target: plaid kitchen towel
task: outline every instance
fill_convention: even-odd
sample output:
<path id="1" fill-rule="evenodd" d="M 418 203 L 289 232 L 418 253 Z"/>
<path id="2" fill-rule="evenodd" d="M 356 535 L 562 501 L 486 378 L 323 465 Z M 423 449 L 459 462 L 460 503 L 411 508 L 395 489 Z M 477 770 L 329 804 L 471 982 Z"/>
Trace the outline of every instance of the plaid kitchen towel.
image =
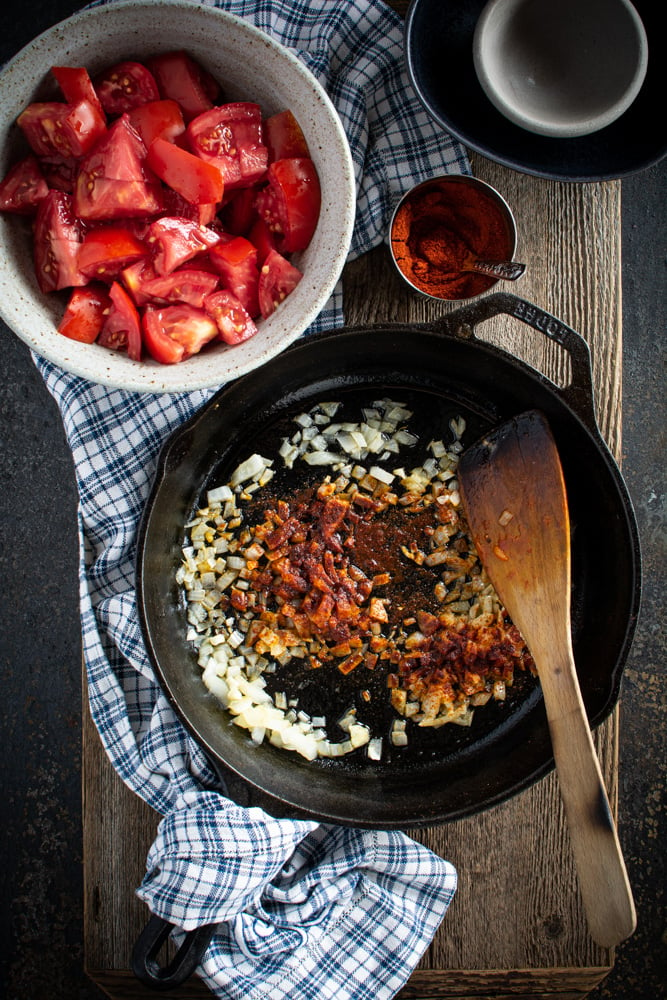
<path id="1" fill-rule="evenodd" d="M 239 1000 L 384 1000 L 399 991 L 428 945 L 456 890 L 454 867 L 399 832 L 363 831 L 307 821 L 275 820 L 257 808 L 241 808 L 222 795 L 204 754 L 180 724 L 155 680 L 140 633 L 134 584 L 134 563 L 138 522 L 151 484 L 158 452 L 166 437 L 209 398 L 213 390 L 161 396 L 128 393 L 91 384 L 38 357 L 36 363 L 59 406 L 73 456 L 79 493 L 80 587 L 83 644 L 92 716 L 111 762 L 126 784 L 163 815 L 139 893 L 151 909 L 185 931 L 206 924 L 218 925 L 198 973 L 216 996 Z M 382 242 L 394 201 L 409 186 L 437 172 L 470 172 L 463 148 L 429 121 L 410 88 L 403 65 L 401 20 L 380 0 L 222 0 L 216 5 L 246 18 L 296 52 L 327 89 L 346 129 L 356 169 L 358 204 L 351 258 Z M 341 296 L 338 292 L 307 333 L 342 325 Z"/>

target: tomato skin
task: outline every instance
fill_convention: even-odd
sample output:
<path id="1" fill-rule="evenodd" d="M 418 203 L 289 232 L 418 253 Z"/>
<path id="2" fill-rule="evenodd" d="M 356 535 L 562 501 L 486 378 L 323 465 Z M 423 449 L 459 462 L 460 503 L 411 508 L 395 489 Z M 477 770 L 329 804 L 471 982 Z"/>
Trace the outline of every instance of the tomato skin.
<path id="1" fill-rule="evenodd" d="M 147 157 L 147 163 L 157 176 L 189 202 L 197 205 L 221 202 L 224 187 L 221 172 L 215 164 L 203 161 L 193 154 L 158 136 L 150 146 Z"/>
<path id="2" fill-rule="evenodd" d="M 64 191 L 70 194 L 74 193 L 75 186 L 79 168 L 79 161 L 73 158 L 67 159 L 57 158 L 41 158 L 39 162 L 47 184 L 48 188 Z"/>
<path id="3" fill-rule="evenodd" d="M 82 237 L 80 224 L 73 213 L 71 196 L 64 192 L 52 190 L 40 203 L 35 220 L 34 233 L 34 254 L 35 272 L 40 289 L 43 293 L 86 284 L 87 279 L 80 272 L 78 266 L 78 253 Z"/>
<path id="4" fill-rule="evenodd" d="M 181 108 L 185 121 L 188 122 L 203 112 L 213 107 L 212 93 L 217 89 L 212 82 L 212 78 L 184 51 L 176 51 L 159 55 L 150 59 L 147 64 L 157 83 L 160 98 L 175 100 Z"/>
<path id="5" fill-rule="evenodd" d="M 75 287 L 72 291 L 64 314 L 58 328 L 58 332 L 73 340 L 84 343 L 91 343 L 95 342 L 101 331 L 105 321 L 107 312 L 111 309 L 111 300 L 107 289 L 104 285 L 90 281 L 85 287 Z"/>
<path id="6" fill-rule="evenodd" d="M 127 116 L 123 115 L 116 121 L 81 163 L 74 190 L 74 209 L 78 217 L 85 221 L 104 221 L 122 218 L 139 218 L 159 214 L 163 205 L 159 181 L 145 165 L 146 150 L 140 138 L 131 126 Z"/>
<path id="7" fill-rule="evenodd" d="M 228 241 L 222 241 L 209 251 L 209 258 L 222 277 L 225 286 L 238 300 L 251 317 L 259 315 L 259 301 L 258 297 L 259 275 L 257 250 L 249 240 L 240 236 Z"/>
<path id="8" fill-rule="evenodd" d="M 154 100 L 137 107 L 128 112 L 128 118 L 131 125 L 139 135 L 148 150 L 155 139 L 159 137 L 172 142 L 185 132 L 185 124 L 180 107 L 174 100 Z"/>
<path id="9" fill-rule="evenodd" d="M 261 266 L 270 252 L 276 249 L 274 236 L 264 219 L 258 218 L 253 224 L 248 234 L 248 238 L 257 249 L 258 259 L 258 265 Z"/>
<path id="10" fill-rule="evenodd" d="M 249 102 L 235 102 L 211 108 L 191 121 L 186 130 L 187 141 L 194 154 L 206 162 L 216 165 L 220 170 L 226 189 L 251 185 L 264 176 L 268 165 L 268 151 L 263 144 L 261 110 L 259 105 Z"/>
<path id="11" fill-rule="evenodd" d="M 54 66 L 50 70 L 59 85 L 66 102 L 76 104 L 84 100 L 89 102 L 97 108 L 100 116 L 104 119 L 104 111 L 87 70 L 82 67 L 70 67 Z"/>
<path id="12" fill-rule="evenodd" d="M 286 297 L 296 286 L 302 278 L 302 273 L 281 255 L 273 249 L 267 256 L 260 270 L 259 285 L 258 291 L 260 311 L 263 318 L 268 318 Z"/>
<path id="13" fill-rule="evenodd" d="M 290 110 L 285 110 L 266 119 L 263 124 L 264 141 L 268 149 L 270 162 L 287 158 L 310 157 L 308 145 L 300 125 Z"/>
<path id="14" fill-rule="evenodd" d="M 77 158 L 85 155 L 106 132 L 106 121 L 95 105 L 84 99 L 75 105 L 58 102 L 33 102 L 18 116 L 17 123 L 23 132 L 32 150 L 39 156 L 55 156 L 65 158 Z"/>
<path id="15" fill-rule="evenodd" d="M 255 206 L 255 198 L 256 192 L 254 186 L 249 186 L 231 190 L 228 198 L 225 198 L 218 214 L 222 225 L 225 231 L 233 235 L 246 236 L 257 217 Z"/>
<path id="16" fill-rule="evenodd" d="M 167 275 L 157 275 L 140 281 L 140 294 L 146 301 L 155 304 L 166 305 L 172 303 L 185 303 L 198 308 L 203 308 L 206 297 L 214 292 L 218 286 L 219 282 L 218 276 L 209 271 L 184 268 Z"/>
<path id="17" fill-rule="evenodd" d="M 195 205 L 188 201 L 170 187 L 166 186 L 163 189 L 164 210 L 166 215 L 181 217 L 202 226 L 208 226 L 216 220 L 218 205 L 217 203 Z"/>
<path id="18" fill-rule="evenodd" d="M 206 312 L 215 320 L 219 333 L 220 339 L 231 345 L 240 343 L 257 334 L 257 328 L 252 318 L 239 300 L 226 288 L 210 294 L 205 301 Z"/>
<path id="19" fill-rule="evenodd" d="M 158 100 L 160 96 L 156 81 L 148 68 L 138 62 L 127 60 L 114 65 L 95 80 L 95 89 L 101 104 L 107 114 L 112 116 L 119 115 L 141 105 Z"/>
<path id="20" fill-rule="evenodd" d="M 260 215 L 275 235 L 276 245 L 280 253 L 289 253 L 305 249 L 308 245 L 316 228 L 321 204 L 321 192 L 319 178 L 313 162 L 308 157 L 279 160 L 271 164 L 268 171 L 268 186 L 258 193 L 256 203 Z"/>
<path id="21" fill-rule="evenodd" d="M 47 196 L 49 188 L 36 157 L 31 154 L 14 165 L 0 184 L 0 211 L 8 212 L 25 215 L 34 215 L 37 211 L 40 202 Z"/>
<path id="22" fill-rule="evenodd" d="M 130 359 L 137 361 L 141 360 L 142 348 L 142 342 L 140 320 L 137 309 L 126 291 L 118 282 L 114 282 L 109 289 L 109 295 L 111 302 L 111 307 L 97 341 L 103 346 L 119 350 L 126 349 Z"/>
<path id="23" fill-rule="evenodd" d="M 121 271 L 130 264 L 147 256 L 146 246 L 126 227 L 109 224 L 89 231 L 84 237 L 78 253 L 78 268 L 88 278 L 103 281 L 110 281 L 118 276 Z"/>
<path id="24" fill-rule="evenodd" d="M 157 273 L 154 268 L 150 259 L 143 258 L 124 268 L 120 275 L 120 279 L 128 292 L 137 306 L 140 307 L 150 302 L 150 296 L 144 294 L 142 290 L 144 283 L 156 277 Z"/>
<path id="25" fill-rule="evenodd" d="M 219 242 L 221 236 L 210 229 L 198 225 L 185 218 L 173 217 L 164 217 L 154 221 L 150 226 L 148 240 L 154 251 L 153 264 L 157 272 L 162 275 L 170 273 L 199 254 L 208 251 Z"/>
<path id="26" fill-rule="evenodd" d="M 155 308 L 149 306 L 145 308 L 142 320 L 144 339 L 147 349 L 158 362 L 168 364 L 177 363 L 199 352 L 203 346 L 218 336 L 218 327 L 205 311 L 186 304 L 177 304 Z"/>

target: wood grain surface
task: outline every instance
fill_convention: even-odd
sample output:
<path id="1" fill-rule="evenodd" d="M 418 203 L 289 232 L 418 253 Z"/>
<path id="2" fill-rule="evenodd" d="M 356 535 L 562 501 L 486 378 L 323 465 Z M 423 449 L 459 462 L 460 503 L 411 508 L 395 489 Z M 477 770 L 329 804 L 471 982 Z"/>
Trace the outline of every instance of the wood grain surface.
<path id="1" fill-rule="evenodd" d="M 610 970 L 614 952 L 596 945 L 587 931 L 556 779 L 552 774 L 515 798 L 475 817 L 412 834 L 455 865 L 459 874 L 459 891 L 427 952 L 400 997 L 435 998 L 583 997 Z M 574 185 L 527 177 L 475 156 L 473 173 L 493 184 L 513 207 L 519 232 L 518 258 L 528 262 L 528 271 L 513 290 L 552 313 L 582 334 L 591 348 L 599 427 L 618 459 L 621 446 L 621 374 L 620 181 Z M 83 746 L 85 922 L 86 969 L 111 998 L 134 1000 L 155 995 L 139 985 L 128 971 L 132 946 L 149 913 L 135 897 L 159 817 L 121 783 L 108 763 L 89 717 L 85 717 Z M 350 325 L 435 318 L 451 308 L 416 295 L 397 276 L 384 245 L 347 267 L 344 280 L 346 321 Z M 508 316 L 486 323 L 483 334 L 562 384 L 567 378 L 567 363 L 556 345 Z M 613 810 L 617 799 L 618 711 L 593 734 Z M 172 995 L 176 1000 L 211 995 L 195 981 Z"/>

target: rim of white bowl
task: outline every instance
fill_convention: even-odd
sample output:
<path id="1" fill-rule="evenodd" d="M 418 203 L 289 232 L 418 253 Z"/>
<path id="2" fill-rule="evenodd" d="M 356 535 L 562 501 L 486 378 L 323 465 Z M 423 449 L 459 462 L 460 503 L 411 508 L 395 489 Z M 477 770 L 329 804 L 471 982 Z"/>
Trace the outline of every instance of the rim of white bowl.
<path id="1" fill-rule="evenodd" d="M 323 201 L 318 226 L 308 249 L 294 261 L 302 264 L 305 277 L 270 318 L 260 322 L 258 335 L 243 344 L 229 347 L 222 344 L 177 365 L 166 366 L 150 360 L 134 362 L 125 355 L 94 345 L 79 344 L 57 333 L 47 297 L 39 293 L 31 267 L 29 274 L 18 274 L 12 243 L 26 243 L 26 234 L 11 235 L 18 224 L 16 218 L 0 217 L 4 237 L 0 242 L 0 315 L 10 329 L 36 353 L 71 373 L 109 387 L 148 393 L 172 393 L 217 387 L 258 368 L 298 339 L 324 308 L 340 278 L 350 247 L 356 211 L 356 185 L 354 167 L 347 137 L 335 107 L 319 81 L 290 50 L 248 21 L 218 8 L 194 5 L 188 0 L 121 0 L 110 5 L 85 9 L 52 26 L 19 51 L 0 71 L 0 94 L 9 87 L 23 95 L 5 103 L 0 124 L 0 149 L 5 157 L 15 119 L 44 78 L 34 72 L 35 61 L 47 72 L 51 65 L 66 64 L 68 50 L 78 51 L 71 39 L 99 21 L 138 11 L 180 12 L 210 31 L 231 25 L 249 45 L 261 46 L 290 66 L 310 96 L 327 116 L 326 130 L 327 146 L 309 147 L 322 179 L 325 151 L 335 161 L 336 185 L 330 190 L 322 184 Z M 324 266 L 315 275 L 308 270 L 309 259 L 319 249 Z M 307 136 L 314 122 L 300 121 Z M 181 45 L 171 41 L 170 47 L 188 49 L 187 37 Z M 2 168 L 3 176 L 12 161 L 8 159 Z M 120 50 L 118 58 L 129 57 Z"/>

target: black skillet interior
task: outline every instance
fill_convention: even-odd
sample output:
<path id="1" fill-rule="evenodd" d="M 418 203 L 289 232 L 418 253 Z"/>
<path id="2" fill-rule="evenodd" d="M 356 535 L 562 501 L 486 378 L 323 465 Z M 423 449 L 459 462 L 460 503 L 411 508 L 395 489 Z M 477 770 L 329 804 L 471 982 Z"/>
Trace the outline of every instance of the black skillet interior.
<path id="1" fill-rule="evenodd" d="M 510 356 L 459 331 L 451 318 L 446 325 L 381 327 L 344 331 L 302 342 L 257 371 L 227 386 L 166 443 L 142 523 L 139 542 L 138 591 L 141 622 L 148 651 L 162 684 L 179 716 L 229 782 L 230 795 L 245 804 L 258 804 L 277 815 L 312 816 L 324 820 L 383 828 L 428 825 L 482 810 L 522 790 L 554 766 L 539 686 L 522 674 L 506 702 L 489 704 L 476 712 L 471 728 L 448 726 L 433 731 L 411 727 L 408 747 L 388 751 L 381 762 L 368 762 L 363 749 L 341 760 L 309 762 L 266 744 L 256 748 L 205 689 L 193 649 L 185 638 L 185 615 L 173 574 L 179 562 L 185 522 L 212 486 L 224 483 L 237 463 L 254 451 L 270 454 L 291 427 L 291 418 L 321 400 L 341 400 L 352 419 L 359 419 L 361 407 L 385 395 L 407 404 L 414 414 L 411 425 L 420 435 L 413 464 L 421 463 L 423 443 L 447 433 L 449 418 L 463 415 L 467 424 L 464 442 L 471 443 L 488 428 L 526 409 L 537 407 L 546 414 L 557 441 L 565 473 L 573 532 L 573 643 L 584 700 L 593 726 L 607 716 L 617 699 L 623 664 L 633 631 L 639 596 L 639 561 L 633 513 L 618 471 L 589 416 L 582 420 L 551 382 Z M 393 715 L 380 676 L 322 670 L 303 672 L 291 679 L 292 690 L 299 686 L 301 708 L 334 719 L 354 703 L 378 734 L 387 736 Z M 372 689 L 372 708 L 359 698 L 363 687 Z"/>

